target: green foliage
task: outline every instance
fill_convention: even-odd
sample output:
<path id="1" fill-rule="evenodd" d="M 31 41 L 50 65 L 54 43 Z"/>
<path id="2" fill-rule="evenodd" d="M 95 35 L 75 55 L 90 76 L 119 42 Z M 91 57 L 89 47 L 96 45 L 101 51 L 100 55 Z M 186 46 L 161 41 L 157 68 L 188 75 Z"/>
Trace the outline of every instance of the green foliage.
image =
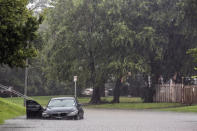
<path id="1" fill-rule="evenodd" d="M 121 16 L 126 12 L 122 12 L 124 3 L 124 1 L 119 1 L 115 2 L 111 1 L 99 1 L 85 0 L 77 5 L 75 0 L 71 1 L 64 0 L 66 1 L 58 1 L 54 9 L 50 9 L 48 18 L 50 35 L 52 39 L 49 39 L 51 48 L 48 54 L 51 68 L 51 73 L 53 76 L 57 76 L 59 80 L 66 81 L 71 81 L 73 75 L 78 75 L 80 80 L 80 85 L 84 87 L 91 86 L 96 88 L 100 86 L 101 81 L 109 79 L 107 76 L 111 74 L 116 75 L 118 78 L 127 72 L 135 67 L 135 64 L 138 64 L 138 59 L 135 58 L 136 54 L 133 53 L 133 44 L 135 40 L 135 32 L 128 25 L 130 24 Z"/>
<path id="2" fill-rule="evenodd" d="M 188 49 L 196 48 L 196 30 L 192 27 L 196 27 L 196 0 L 153 0 L 149 1 L 145 0 L 98 0 L 58 0 L 53 4 L 54 8 L 45 9 L 44 15 L 47 15 L 44 23 L 40 26 L 39 35 L 31 44 L 29 51 L 26 50 L 27 40 L 32 40 L 36 34 L 33 30 L 37 29 L 39 21 L 35 18 L 31 17 L 31 12 L 21 16 L 17 14 L 17 10 L 12 9 L 16 14 L 16 19 L 22 17 L 28 26 L 24 31 L 27 32 L 24 41 L 23 48 L 16 51 L 16 55 L 24 56 L 24 61 L 27 55 L 37 54 L 36 58 L 30 61 L 31 66 L 30 73 L 30 92 L 35 92 L 32 94 L 39 94 L 44 91 L 47 95 L 59 92 L 71 93 L 73 85 L 73 76 L 77 74 L 79 79 L 78 86 L 80 89 L 88 87 L 103 88 L 103 84 L 108 80 L 112 78 L 119 79 L 127 74 L 127 72 L 132 72 L 132 74 L 143 73 L 152 76 L 152 83 L 153 87 L 151 92 L 154 93 L 154 84 L 157 83 L 159 75 L 164 75 L 166 81 L 170 79 L 176 71 L 179 75 L 188 76 L 195 74 L 193 69 L 194 65 L 192 61 L 192 57 L 186 53 Z M 15 19 L 10 17 L 11 22 L 14 21 L 17 25 L 21 25 Z M 7 30 L 7 26 L 2 26 L 2 31 Z M 195 49 L 193 49 L 191 54 L 195 57 Z M 37 53 L 34 49 L 38 49 Z M 28 34 L 29 31 L 33 33 Z"/>
<path id="3" fill-rule="evenodd" d="M 10 102 L 2 98 L 0 98 L 0 117 L 1 115 L 0 120 L 0 124 L 4 123 L 4 120 L 14 118 L 18 116 L 24 115 L 25 113 L 25 108 L 16 104 Z"/>
<path id="4" fill-rule="evenodd" d="M 19 0 L 15 1 L 11 0 L 0 0 L 0 7 L 1 5 L 0 12 L 0 63 L 3 64 L 7 64 L 12 67 L 15 66 L 25 66 L 25 59 L 27 58 L 36 56 L 36 51 L 33 47 L 30 42 L 36 37 L 36 32 L 39 27 L 42 18 L 38 19 L 31 14 L 33 13 L 26 8 L 26 7 L 28 3 L 27 0 Z M 26 48 L 28 44 L 29 48 Z"/>
<path id="5" fill-rule="evenodd" d="M 196 71 L 197 56 L 197 45 L 196 47 L 197 39 L 197 23 L 196 25 L 197 17 L 197 1 L 193 0 L 187 0 L 189 1 L 184 1 L 182 7 L 183 7 L 185 11 L 185 16 L 187 24 L 188 22 L 187 26 L 188 32 L 187 37 L 189 37 L 190 41 L 195 45 L 191 47 L 187 52 L 187 54 L 191 55 L 193 58 L 193 63 L 195 64 L 192 66 L 196 68 L 194 68 Z M 194 75 L 196 75 L 196 72 L 193 74 Z M 193 76 L 195 77 L 197 76 Z"/>
<path id="6" fill-rule="evenodd" d="M 191 49 L 186 52 L 189 54 L 191 54 L 194 59 L 195 64 L 197 61 L 197 48 L 193 48 L 195 49 Z"/>
<path id="7" fill-rule="evenodd" d="M 10 67 L 6 66 L 2 67 L 0 69 L 0 83 L 7 86 L 11 86 L 16 90 L 22 93 L 24 88 L 23 89 L 24 85 L 24 72 L 25 72 L 24 70 L 19 68 L 11 69 Z"/>
<path id="8" fill-rule="evenodd" d="M 62 95 L 67 94 L 65 95 L 71 94 L 73 93 L 73 89 L 70 85 L 63 83 L 60 82 L 56 80 L 52 80 L 47 78 L 41 68 L 43 67 L 38 65 L 35 61 L 33 63 L 31 60 L 33 66 L 29 66 L 28 71 L 28 79 L 27 94 L 28 96 L 47 95 Z M 22 93 L 24 92 L 24 83 L 25 73 L 25 69 L 17 68 L 10 68 L 7 66 L 5 66 L 0 68 L 0 83 L 6 86 L 12 86 L 14 90 L 16 90 Z"/>

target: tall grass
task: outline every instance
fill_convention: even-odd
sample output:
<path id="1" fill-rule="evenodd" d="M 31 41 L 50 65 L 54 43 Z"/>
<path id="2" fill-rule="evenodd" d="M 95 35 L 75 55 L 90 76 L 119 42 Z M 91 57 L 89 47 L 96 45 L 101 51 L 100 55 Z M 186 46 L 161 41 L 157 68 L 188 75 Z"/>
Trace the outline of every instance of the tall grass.
<path id="1" fill-rule="evenodd" d="M 12 103 L 9 101 L 5 99 L 1 98 L 0 99 L 0 123 L 1 125 L 4 121 L 4 120 L 16 117 L 22 115 L 26 114 L 25 113 L 25 109 L 24 107 L 17 104 Z"/>
<path id="2" fill-rule="evenodd" d="M 60 95 L 62 96 L 34 96 L 30 98 L 32 98 L 43 106 L 45 106 L 49 103 L 48 102 L 51 98 L 58 97 L 66 97 L 64 96 Z M 120 97 L 120 102 L 123 103 L 142 103 L 142 99 L 138 97 L 131 98 L 127 97 Z M 24 99 L 19 97 L 15 97 L 11 98 L 7 98 L 5 99 L 13 103 L 20 105 L 24 105 Z M 85 104 L 83 103 L 89 103 L 89 102 L 91 98 L 89 97 L 79 97 L 78 99 L 79 103 Z M 114 97 L 102 97 L 101 100 L 107 102 L 111 102 L 113 98 Z"/>
<path id="3" fill-rule="evenodd" d="M 178 107 L 174 108 L 160 109 L 162 111 L 168 111 L 181 112 L 197 112 L 197 105 L 194 105 L 192 106 Z"/>

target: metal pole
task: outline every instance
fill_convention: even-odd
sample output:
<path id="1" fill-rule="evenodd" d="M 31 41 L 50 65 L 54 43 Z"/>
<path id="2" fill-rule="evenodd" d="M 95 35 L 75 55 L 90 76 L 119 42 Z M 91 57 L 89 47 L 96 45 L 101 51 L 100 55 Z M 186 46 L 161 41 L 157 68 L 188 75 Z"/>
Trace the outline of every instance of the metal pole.
<path id="1" fill-rule="evenodd" d="M 151 85 L 151 77 L 152 76 L 148 75 L 148 86 L 150 89 Z"/>
<path id="2" fill-rule="evenodd" d="M 76 81 L 75 82 L 75 98 L 77 98 L 77 92 Z"/>
<path id="3" fill-rule="evenodd" d="M 26 59 L 26 63 L 25 72 L 25 85 L 24 92 L 24 96 L 27 96 L 27 92 L 28 80 L 28 59 Z M 26 99 L 24 99 L 24 106 L 26 106 Z"/>
<path id="4" fill-rule="evenodd" d="M 76 99 L 77 97 L 77 85 L 76 84 L 77 80 L 77 76 L 74 76 L 75 87 L 74 96 Z"/>
<path id="5" fill-rule="evenodd" d="M 181 98 L 182 97 L 181 101 L 183 105 L 184 101 L 184 77 L 182 77 L 182 93 L 181 96 L 182 94 Z"/>
<path id="6" fill-rule="evenodd" d="M 26 61 L 25 74 L 25 83 L 24 96 L 27 96 L 27 92 L 28 80 L 28 59 L 26 57 Z M 27 50 L 29 47 L 29 40 L 27 43 Z M 24 99 L 24 106 L 26 106 L 26 99 Z"/>

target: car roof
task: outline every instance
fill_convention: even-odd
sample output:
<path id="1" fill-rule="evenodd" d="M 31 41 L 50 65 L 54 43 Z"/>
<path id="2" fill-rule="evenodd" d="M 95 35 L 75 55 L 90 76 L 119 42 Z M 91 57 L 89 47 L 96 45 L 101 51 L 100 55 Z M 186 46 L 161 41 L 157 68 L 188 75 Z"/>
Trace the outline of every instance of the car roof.
<path id="1" fill-rule="evenodd" d="M 63 99 L 72 100 L 73 99 L 74 100 L 76 98 L 72 97 L 58 97 L 50 99 L 52 100 L 59 99 Z"/>

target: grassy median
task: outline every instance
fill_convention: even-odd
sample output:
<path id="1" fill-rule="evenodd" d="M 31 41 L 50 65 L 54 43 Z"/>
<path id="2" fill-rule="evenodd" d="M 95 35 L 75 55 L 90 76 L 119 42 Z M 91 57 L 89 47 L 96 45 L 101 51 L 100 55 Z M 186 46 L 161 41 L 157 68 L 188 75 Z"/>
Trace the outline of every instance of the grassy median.
<path id="1" fill-rule="evenodd" d="M 159 109 L 162 111 L 168 111 L 181 112 L 197 112 L 197 105 L 194 105 L 192 106 L 177 107 L 173 108 Z"/>
<path id="2" fill-rule="evenodd" d="M 106 102 L 105 103 L 96 105 L 86 104 L 90 101 L 90 97 L 81 97 L 77 99 L 80 101 L 78 102 L 85 104 L 84 108 L 88 108 L 107 109 L 133 109 L 137 110 L 144 109 L 154 109 L 164 111 L 186 112 L 197 112 L 197 105 L 191 106 L 185 106 L 181 104 L 177 103 L 143 103 L 142 99 L 137 97 L 132 98 L 126 97 L 120 97 L 120 103 L 117 104 L 113 104 L 109 102 L 112 101 L 113 97 L 102 97 L 102 101 Z M 24 101 L 24 99 L 23 98 L 15 97 L 13 98 L 5 98 L 7 99 L 0 98 L 0 121 L 1 125 L 4 121 L 4 120 L 16 117 L 25 114 L 25 108 L 23 107 Z M 34 96 L 32 98 L 43 106 L 46 106 L 48 102 L 51 98 L 58 97 L 65 97 L 63 96 Z"/>
<path id="3" fill-rule="evenodd" d="M 156 109 L 167 108 L 178 107 L 182 105 L 178 103 L 120 103 L 118 104 L 107 104 L 93 105 L 89 105 L 86 107 L 91 108 L 96 108 L 103 109 L 101 108 L 110 109 L 134 109 L 136 110 L 139 109 L 137 110 L 142 109 Z"/>
<path id="4" fill-rule="evenodd" d="M 11 101 L 5 100 L 7 99 L 0 98 L 0 124 L 4 123 L 4 120 L 14 118 L 18 116 L 24 115 L 25 113 L 25 109 L 24 107 L 10 102 Z"/>
<path id="5" fill-rule="evenodd" d="M 88 97 L 82 97 L 78 98 L 79 102 L 85 104 L 86 106 L 84 107 L 89 108 L 97 108 L 114 109 L 154 109 L 169 108 L 182 106 L 181 104 L 177 103 L 143 103 L 142 99 L 138 97 L 133 97 L 132 98 L 126 97 L 120 97 L 120 103 L 116 104 L 111 104 L 110 101 L 112 101 L 113 97 L 102 97 L 102 101 L 106 102 L 105 104 L 93 105 L 87 104 L 90 100 L 90 98 Z M 35 97 L 31 97 L 43 106 L 46 106 L 49 100 L 54 97 L 64 97 L 62 96 L 33 96 Z M 21 105 L 23 105 L 24 100 L 21 98 L 8 98 L 5 100 L 7 100 L 14 103 Z"/>
<path id="6" fill-rule="evenodd" d="M 51 98 L 58 97 L 66 97 L 64 96 L 32 96 L 34 97 L 30 97 L 32 98 L 43 106 L 46 106 Z M 143 102 L 141 98 L 137 97 L 132 98 L 126 97 L 120 97 L 120 102 L 123 103 L 129 104 L 130 103 L 141 103 Z M 14 97 L 16 98 L 7 98 L 5 99 L 11 102 L 19 105 L 23 105 L 24 103 L 24 99 L 19 97 Z M 90 97 L 79 97 L 78 99 L 79 103 L 86 104 L 90 101 Z M 105 103 L 112 101 L 113 97 L 102 97 L 102 99 L 101 97 L 102 101 L 107 102 Z"/>
<path id="7" fill-rule="evenodd" d="M 167 111 L 186 112 L 197 112 L 197 105 L 191 106 L 185 106 L 181 104 L 177 103 L 143 103 L 142 99 L 137 97 L 132 98 L 126 97 L 120 97 L 120 103 L 116 104 L 113 104 L 109 102 L 112 101 L 113 97 L 102 97 L 102 101 L 106 102 L 103 104 L 94 105 L 86 104 L 90 101 L 90 97 L 81 97 L 77 99 L 80 101 L 78 102 L 85 104 L 85 108 L 89 108 L 106 109 L 133 109 L 137 110 L 142 109 L 155 109 L 163 111 Z M 23 106 L 24 102 L 24 98 L 14 97 L 12 98 L 5 98 L 7 99 L 0 98 L 0 123 L 1 125 L 4 121 L 4 120 L 16 117 L 25 114 L 25 109 Z M 54 97 L 65 97 L 63 96 L 34 96 L 32 98 L 43 106 L 46 106 L 49 100 Z"/>

